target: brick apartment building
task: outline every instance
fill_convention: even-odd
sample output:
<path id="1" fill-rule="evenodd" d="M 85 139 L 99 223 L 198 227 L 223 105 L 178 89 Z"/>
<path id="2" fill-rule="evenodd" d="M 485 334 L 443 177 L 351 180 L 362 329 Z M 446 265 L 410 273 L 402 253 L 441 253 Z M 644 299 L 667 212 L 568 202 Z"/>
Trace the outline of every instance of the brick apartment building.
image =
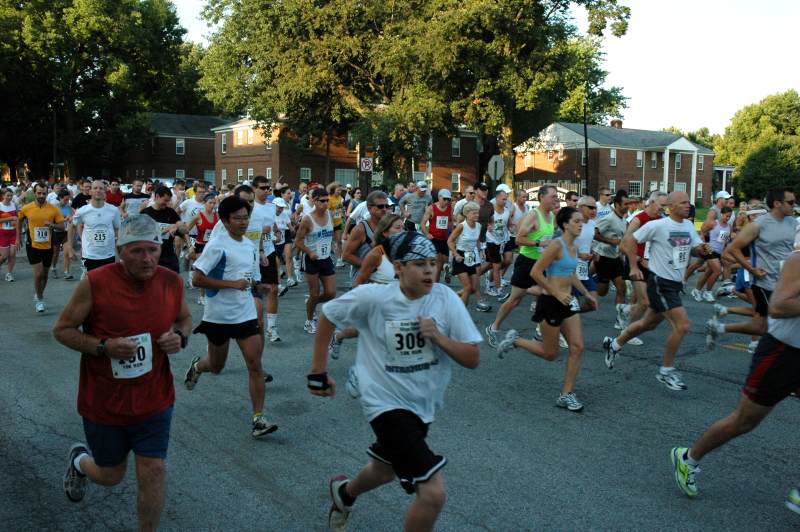
<path id="1" fill-rule="evenodd" d="M 593 192 L 600 187 L 607 187 L 612 190 L 625 189 L 633 196 L 641 196 L 659 188 L 666 191 L 681 190 L 689 194 L 691 202 L 698 206 L 708 205 L 712 189 L 714 152 L 683 137 L 667 132 L 622 128 L 622 122 L 614 119 L 611 126 L 588 126 L 589 155 L 588 170 Z M 515 173 L 515 184 L 526 189 L 550 182 L 563 188 L 583 193 L 585 189 L 584 170 L 587 160 L 584 148 L 583 124 L 556 122 L 547 127 L 539 134 L 516 148 Z"/>
<path id="2" fill-rule="evenodd" d="M 179 178 L 194 179 L 201 178 L 209 182 L 215 181 L 216 177 L 215 167 L 214 136 L 211 129 L 226 123 L 228 119 L 212 116 L 153 113 L 149 116 L 151 137 L 139 148 L 130 151 L 121 166 L 122 179 L 127 183 L 138 177 L 155 179 L 160 178 Z"/>

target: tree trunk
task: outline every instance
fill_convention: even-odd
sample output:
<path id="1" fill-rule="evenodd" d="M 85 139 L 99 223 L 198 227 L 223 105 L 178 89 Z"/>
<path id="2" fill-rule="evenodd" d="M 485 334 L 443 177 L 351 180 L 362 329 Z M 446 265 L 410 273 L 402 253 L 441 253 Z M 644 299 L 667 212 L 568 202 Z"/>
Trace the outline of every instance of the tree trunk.
<path id="1" fill-rule="evenodd" d="M 504 175 L 502 181 L 513 190 L 514 188 L 515 164 L 515 155 L 513 141 L 513 128 L 511 124 L 507 123 L 502 128 L 501 134 L 498 140 L 499 148 L 504 164 Z"/>
<path id="2" fill-rule="evenodd" d="M 325 133 L 326 140 L 326 144 L 325 167 L 325 182 L 326 184 L 331 182 L 330 169 L 330 142 L 331 132 L 329 131 Z"/>

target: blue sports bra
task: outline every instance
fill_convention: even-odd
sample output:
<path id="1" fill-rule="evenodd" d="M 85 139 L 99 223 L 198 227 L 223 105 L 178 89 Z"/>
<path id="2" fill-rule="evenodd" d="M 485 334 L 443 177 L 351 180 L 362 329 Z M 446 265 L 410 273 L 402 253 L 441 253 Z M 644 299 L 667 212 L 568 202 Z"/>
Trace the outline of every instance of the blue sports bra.
<path id="1" fill-rule="evenodd" d="M 545 272 L 548 277 L 565 277 L 573 275 L 575 273 L 578 262 L 577 254 L 574 256 L 570 254 L 562 237 L 557 238 L 562 247 L 562 258 L 553 262 L 546 268 Z"/>

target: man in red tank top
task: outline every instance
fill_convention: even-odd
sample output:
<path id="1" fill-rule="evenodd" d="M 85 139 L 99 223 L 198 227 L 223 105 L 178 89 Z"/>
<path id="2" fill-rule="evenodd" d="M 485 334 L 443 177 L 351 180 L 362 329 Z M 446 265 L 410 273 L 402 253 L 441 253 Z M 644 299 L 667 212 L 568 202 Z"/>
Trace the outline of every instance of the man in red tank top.
<path id="1" fill-rule="evenodd" d="M 426 237 L 432 241 L 437 252 L 435 277 L 434 278 L 435 282 L 439 282 L 441 272 L 445 263 L 449 256 L 449 249 L 447 244 L 447 240 L 452 229 L 452 196 L 450 191 L 443 188 L 438 191 L 437 202 L 434 203 L 427 207 L 421 222 L 421 231 Z"/>
<path id="2" fill-rule="evenodd" d="M 89 480 L 107 487 L 120 483 L 126 473 L 128 453 L 134 452 L 139 489 L 138 500 L 139 529 L 156 530 L 164 504 L 165 486 L 165 462 L 175 393 L 168 355 L 176 353 L 185 347 L 191 330 L 191 315 L 183 297 L 183 284 L 178 274 L 157 265 L 162 248 L 158 224 L 147 215 L 130 215 L 121 225 L 116 247 L 120 261 L 91 271 L 79 285 L 54 326 L 53 335 L 62 344 L 81 353 L 78 411 L 82 417 L 88 446 L 81 443 L 74 444 L 69 451 L 64 486 L 67 497 L 74 502 L 82 500 Z"/>

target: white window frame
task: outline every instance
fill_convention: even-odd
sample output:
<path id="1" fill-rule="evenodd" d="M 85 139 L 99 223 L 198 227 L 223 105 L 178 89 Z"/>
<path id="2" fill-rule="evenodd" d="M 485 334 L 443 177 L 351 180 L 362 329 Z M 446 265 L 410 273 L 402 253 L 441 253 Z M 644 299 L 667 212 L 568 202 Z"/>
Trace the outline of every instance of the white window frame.
<path id="1" fill-rule="evenodd" d="M 562 148 L 558 150 L 558 154 L 557 158 L 559 161 L 563 161 L 564 159 L 564 153 L 563 148 Z"/>
<path id="2" fill-rule="evenodd" d="M 554 158 L 554 151 L 552 150 L 547 150 L 546 155 L 547 160 L 550 161 Z"/>
<path id="3" fill-rule="evenodd" d="M 227 151 L 227 133 L 222 133 L 221 138 L 221 153 L 226 155 Z"/>
<path id="4" fill-rule="evenodd" d="M 679 192 L 686 192 L 686 182 L 679 181 L 675 181 L 674 184 L 674 190 L 672 191 Z"/>
<path id="5" fill-rule="evenodd" d="M 639 181 L 629 181 L 628 186 L 628 194 L 633 197 L 642 197 L 642 186 L 641 188 L 642 183 Z"/>
<path id="6" fill-rule="evenodd" d="M 461 173 L 451 173 L 451 192 L 461 192 Z"/>
<path id="7" fill-rule="evenodd" d="M 461 137 L 452 137 L 451 142 L 451 156 L 454 158 L 461 158 Z"/>
<path id="8" fill-rule="evenodd" d="M 243 181 L 243 170 L 242 168 L 238 168 L 237 171 L 237 183 L 242 183 Z"/>
<path id="9" fill-rule="evenodd" d="M 175 172 L 175 179 L 185 179 L 185 170 L 183 169 L 176 169 Z"/>
<path id="10" fill-rule="evenodd" d="M 609 163 L 610 167 L 616 167 L 617 165 L 617 150 L 613 148 L 611 148 L 609 154 Z"/>
<path id="11" fill-rule="evenodd" d="M 247 178 L 251 183 L 252 185 L 252 181 L 254 177 L 254 168 L 248 168 L 247 171 Z"/>
<path id="12" fill-rule="evenodd" d="M 204 170 L 203 181 L 211 183 L 215 182 L 216 178 L 216 174 L 215 170 Z"/>
<path id="13" fill-rule="evenodd" d="M 186 151 L 185 139 L 183 138 L 176 138 L 175 141 L 175 154 L 178 155 L 185 155 Z"/>
<path id="14" fill-rule="evenodd" d="M 614 179 L 610 179 L 608 182 L 608 188 L 612 194 L 615 193 L 616 193 L 616 180 Z"/>
<path id="15" fill-rule="evenodd" d="M 682 154 L 680 153 L 676 153 L 675 156 L 675 168 L 676 170 L 680 170 L 682 165 Z"/>
<path id="16" fill-rule="evenodd" d="M 247 144 L 251 146 L 254 142 L 254 130 L 251 128 L 247 130 Z"/>
<path id="17" fill-rule="evenodd" d="M 656 152 L 651 152 L 651 169 L 657 169 L 658 165 L 658 153 Z"/>
<path id="18" fill-rule="evenodd" d="M 636 168 L 642 168 L 643 166 L 643 162 L 644 152 L 642 151 L 637 151 L 636 154 Z"/>
<path id="19" fill-rule="evenodd" d="M 236 133 L 236 145 L 242 146 L 244 138 L 243 133 L 244 129 L 238 129 Z"/>
<path id="20" fill-rule="evenodd" d="M 303 181 L 310 181 L 312 176 L 310 167 L 301 167 L 300 170 L 300 180 Z"/>
<path id="21" fill-rule="evenodd" d="M 581 149 L 581 166 L 586 166 L 587 164 L 587 156 L 586 151 L 585 149 Z"/>
<path id="22" fill-rule="evenodd" d="M 532 156 L 531 152 L 525 152 L 524 157 L 524 166 L 529 169 L 532 165 Z"/>
<path id="23" fill-rule="evenodd" d="M 221 171 L 221 185 L 223 185 L 223 186 L 227 184 L 227 170 L 226 168 L 222 168 Z"/>
<path id="24" fill-rule="evenodd" d="M 697 186 L 696 198 L 703 198 L 703 183 L 698 181 Z"/>
<path id="25" fill-rule="evenodd" d="M 266 171 L 265 176 L 271 183 L 272 177 L 272 167 L 266 167 Z"/>
<path id="26" fill-rule="evenodd" d="M 698 155 L 697 158 L 697 170 L 699 171 L 703 171 L 704 169 L 704 156 L 702 155 Z"/>

